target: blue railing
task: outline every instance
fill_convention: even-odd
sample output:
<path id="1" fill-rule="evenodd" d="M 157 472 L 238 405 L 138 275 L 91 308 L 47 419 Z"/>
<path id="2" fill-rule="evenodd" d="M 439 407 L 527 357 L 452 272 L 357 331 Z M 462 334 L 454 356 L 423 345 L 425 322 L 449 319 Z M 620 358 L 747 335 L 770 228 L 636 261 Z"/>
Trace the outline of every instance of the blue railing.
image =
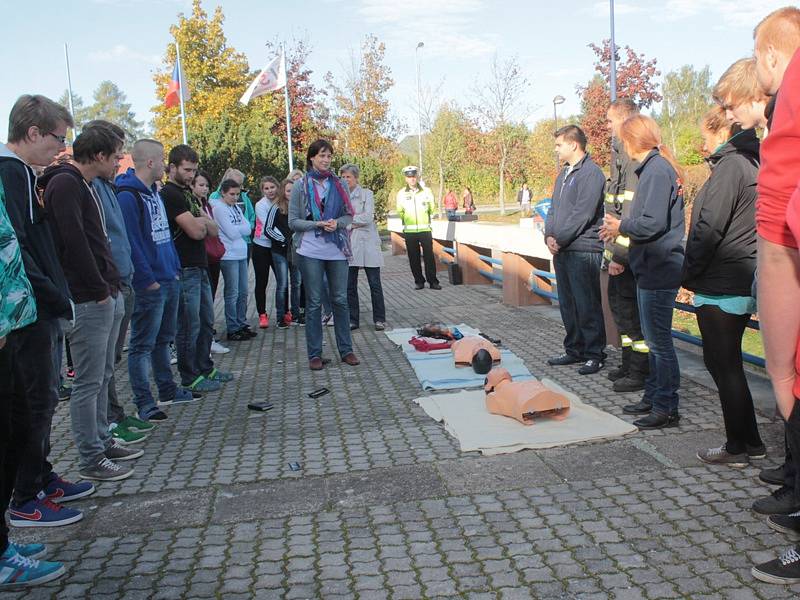
<path id="1" fill-rule="evenodd" d="M 558 301 L 558 296 L 556 292 L 538 287 L 536 278 L 541 277 L 550 280 L 553 288 L 557 284 L 555 274 L 537 269 L 532 269 L 531 278 L 531 285 L 530 287 L 532 292 L 540 296 L 548 299 Z"/>
<path id="2" fill-rule="evenodd" d="M 444 247 L 443 246 L 442 251 L 450 255 L 455 257 L 456 253 L 455 249 L 453 248 Z M 445 258 L 441 258 L 440 261 L 443 264 L 448 264 L 446 265 L 452 264 L 457 261 L 453 260 L 449 260 Z"/>
<path id="3" fill-rule="evenodd" d="M 503 275 L 495 273 L 493 270 L 485 270 L 479 269 L 478 272 L 483 276 L 493 281 L 503 283 Z M 489 256 L 479 255 L 479 259 L 491 265 L 498 265 L 502 266 L 502 260 Z"/>

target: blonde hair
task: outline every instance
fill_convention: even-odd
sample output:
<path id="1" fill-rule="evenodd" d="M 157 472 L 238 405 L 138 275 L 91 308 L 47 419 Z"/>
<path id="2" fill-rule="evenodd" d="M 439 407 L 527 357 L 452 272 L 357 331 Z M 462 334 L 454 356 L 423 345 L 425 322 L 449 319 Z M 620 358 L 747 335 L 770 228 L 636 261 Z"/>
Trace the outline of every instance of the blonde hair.
<path id="1" fill-rule="evenodd" d="M 289 197 L 288 199 L 285 192 L 287 185 L 293 185 L 297 183 L 292 180 L 287 178 L 282 181 L 279 186 L 278 190 L 278 194 L 276 198 L 275 203 L 283 214 L 288 214 Z"/>
<path id="2" fill-rule="evenodd" d="M 738 60 L 728 67 L 719 80 L 713 90 L 712 95 L 714 101 L 724 107 L 738 106 L 751 102 L 767 102 L 768 98 L 759 85 L 756 74 L 756 63 L 755 58 L 751 57 Z"/>
<path id="3" fill-rule="evenodd" d="M 714 106 L 701 118 L 700 123 L 701 128 L 715 135 L 723 131 L 727 133 L 728 138 L 742 131 L 741 126 L 737 123 L 731 123 L 726 116 L 726 110 L 719 106 Z"/>
<path id="4" fill-rule="evenodd" d="M 786 6 L 771 13 L 758 24 L 754 31 L 755 45 L 757 49 L 763 49 L 767 46 L 773 46 L 776 51 L 791 57 L 800 46 L 800 9 L 792 6 Z"/>
<path id="5" fill-rule="evenodd" d="M 221 179 L 221 181 L 232 179 L 240 182 L 243 186 L 245 178 L 244 174 L 240 170 L 233 168 L 228 168 L 224 173 Z"/>
<path id="6" fill-rule="evenodd" d="M 670 149 L 663 143 L 660 129 L 655 120 L 648 116 L 638 114 L 630 117 L 623 122 L 620 128 L 620 138 L 628 155 L 632 157 L 641 153 L 656 149 L 671 165 L 680 179 L 684 178 L 683 170 Z"/>

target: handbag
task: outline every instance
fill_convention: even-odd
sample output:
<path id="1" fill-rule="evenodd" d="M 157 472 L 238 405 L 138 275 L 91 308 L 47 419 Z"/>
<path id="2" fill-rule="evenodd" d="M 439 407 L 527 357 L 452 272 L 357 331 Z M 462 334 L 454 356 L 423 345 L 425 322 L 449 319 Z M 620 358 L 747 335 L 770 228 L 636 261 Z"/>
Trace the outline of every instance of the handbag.
<path id="1" fill-rule="evenodd" d="M 204 240 L 207 255 L 209 263 L 219 263 L 226 251 L 224 246 L 219 237 L 215 237 L 207 235 Z M 209 217 L 213 220 L 213 211 L 210 204 L 205 207 Z"/>

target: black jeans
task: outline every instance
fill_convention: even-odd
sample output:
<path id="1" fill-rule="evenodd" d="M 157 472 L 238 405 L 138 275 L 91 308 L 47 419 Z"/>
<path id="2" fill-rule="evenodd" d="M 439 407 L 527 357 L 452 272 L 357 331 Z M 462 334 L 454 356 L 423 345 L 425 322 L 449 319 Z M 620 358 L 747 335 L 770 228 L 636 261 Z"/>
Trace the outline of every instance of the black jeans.
<path id="1" fill-rule="evenodd" d="M 436 273 L 436 266 L 432 243 L 432 236 L 431 232 L 420 232 L 418 233 L 405 233 L 405 238 L 406 248 L 411 270 L 416 284 L 419 285 L 424 284 L 427 278 L 428 283 L 433 285 L 439 283 Z M 422 251 L 422 256 L 424 260 L 425 272 L 425 277 L 423 277 L 420 259 L 420 248 Z"/>
<path id="2" fill-rule="evenodd" d="M 605 359 L 606 336 L 603 317 L 600 284 L 600 268 L 602 257 L 601 252 L 573 252 L 567 251 L 556 254 L 553 261 L 555 269 L 559 306 L 566 333 L 564 344 L 565 352 L 572 357 L 588 360 L 592 359 L 601 361 Z"/>
<path id="3" fill-rule="evenodd" d="M 370 289 L 373 318 L 373 323 L 382 322 L 386 321 L 384 299 L 380 274 L 380 267 L 364 267 L 350 266 L 348 276 L 348 301 L 351 325 L 359 325 L 358 273 L 360 268 L 364 268 Z"/>
<path id="4" fill-rule="evenodd" d="M 744 374 L 741 347 L 743 334 L 751 315 L 739 315 L 727 313 L 715 305 L 703 305 L 696 308 L 696 317 L 703 341 L 703 356 L 705 364 L 718 389 L 721 403 L 727 439 L 726 450 L 734 455 L 744 453 L 748 447 L 757 447 L 762 445 L 756 421 L 753 400 Z"/>
<path id="5" fill-rule="evenodd" d="M 220 276 L 221 268 L 219 262 L 208 262 L 208 271 L 209 279 L 211 287 L 212 295 L 212 301 L 215 300 L 216 293 Z"/>
<path id="6" fill-rule="evenodd" d="M 12 356 L 13 386 L 7 393 L 10 397 L 8 401 L 13 402 L 12 427 L 13 436 L 28 434 L 17 443 L 19 459 L 13 496 L 13 503 L 18 506 L 32 499 L 45 487 L 52 473 L 52 466 L 48 461 L 50 450 L 50 435 L 53 415 L 58 402 L 57 341 L 61 326 L 56 319 L 42 319 L 20 330 L 12 332 L 8 337 L 7 347 Z"/>
<path id="7" fill-rule="evenodd" d="M 269 281 L 270 268 L 274 269 L 272 264 L 271 249 L 259 245 L 254 243 L 252 246 L 252 259 L 255 277 L 255 288 L 254 292 L 257 311 L 259 315 L 266 313 L 266 292 Z M 283 315 L 276 315 L 276 319 L 280 319 Z"/>
<path id="8" fill-rule="evenodd" d="M 13 348 L 7 343 L 5 347 L 0 350 L 0 397 L 0 515 L 4 515 L 0 520 L 0 555 L 6 550 L 8 542 L 8 529 L 5 517 L 5 512 L 8 507 L 14 486 L 19 463 L 22 457 L 23 449 L 27 444 L 29 429 L 25 421 L 26 413 L 23 402 L 17 402 L 12 392 L 14 388 L 13 363 Z"/>
<path id="9" fill-rule="evenodd" d="M 787 451 L 784 465 L 785 485 L 793 489 L 795 499 L 800 501 L 800 400 L 796 400 L 793 410 L 789 418 L 785 423 L 785 434 Z"/>
<path id="10" fill-rule="evenodd" d="M 635 279 L 630 268 L 626 267 L 621 274 L 609 277 L 608 291 L 609 303 L 614 319 L 622 339 L 622 368 L 630 378 L 642 381 L 646 379 L 649 373 L 649 359 L 647 351 L 641 351 L 644 344 L 644 338 L 641 327 L 637 296 Z"/>

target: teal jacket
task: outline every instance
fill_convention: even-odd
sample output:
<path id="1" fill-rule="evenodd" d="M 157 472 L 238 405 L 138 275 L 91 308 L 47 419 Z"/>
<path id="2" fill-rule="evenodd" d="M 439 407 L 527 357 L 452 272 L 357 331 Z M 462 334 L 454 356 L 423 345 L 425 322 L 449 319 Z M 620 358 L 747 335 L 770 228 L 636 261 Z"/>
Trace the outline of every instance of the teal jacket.
<path id="1" fill-rule="evenodd" d="M 256 216 L 253 203 L 246 192 L 241 192 L 240 197 L 239 206 L 243 213 L 246 219 L 250 224 L 251 233 L 244 237 L 248 245 L 252 243 L 252 232 L 255 227 L 256 221 Z M 222 198 L 219 186 L 209 197 L 209 201 Z"/>
<path id="2" fill-rule="evenodd" d="M 0 337 L 6 337 L 11 331 L 19 329 L 36 321 L 37 317 L 37 311 L 32 288 L 25 273 L 20 250 L 15 233 L 5 208 L 5 193 L 0 179 Z"/>

